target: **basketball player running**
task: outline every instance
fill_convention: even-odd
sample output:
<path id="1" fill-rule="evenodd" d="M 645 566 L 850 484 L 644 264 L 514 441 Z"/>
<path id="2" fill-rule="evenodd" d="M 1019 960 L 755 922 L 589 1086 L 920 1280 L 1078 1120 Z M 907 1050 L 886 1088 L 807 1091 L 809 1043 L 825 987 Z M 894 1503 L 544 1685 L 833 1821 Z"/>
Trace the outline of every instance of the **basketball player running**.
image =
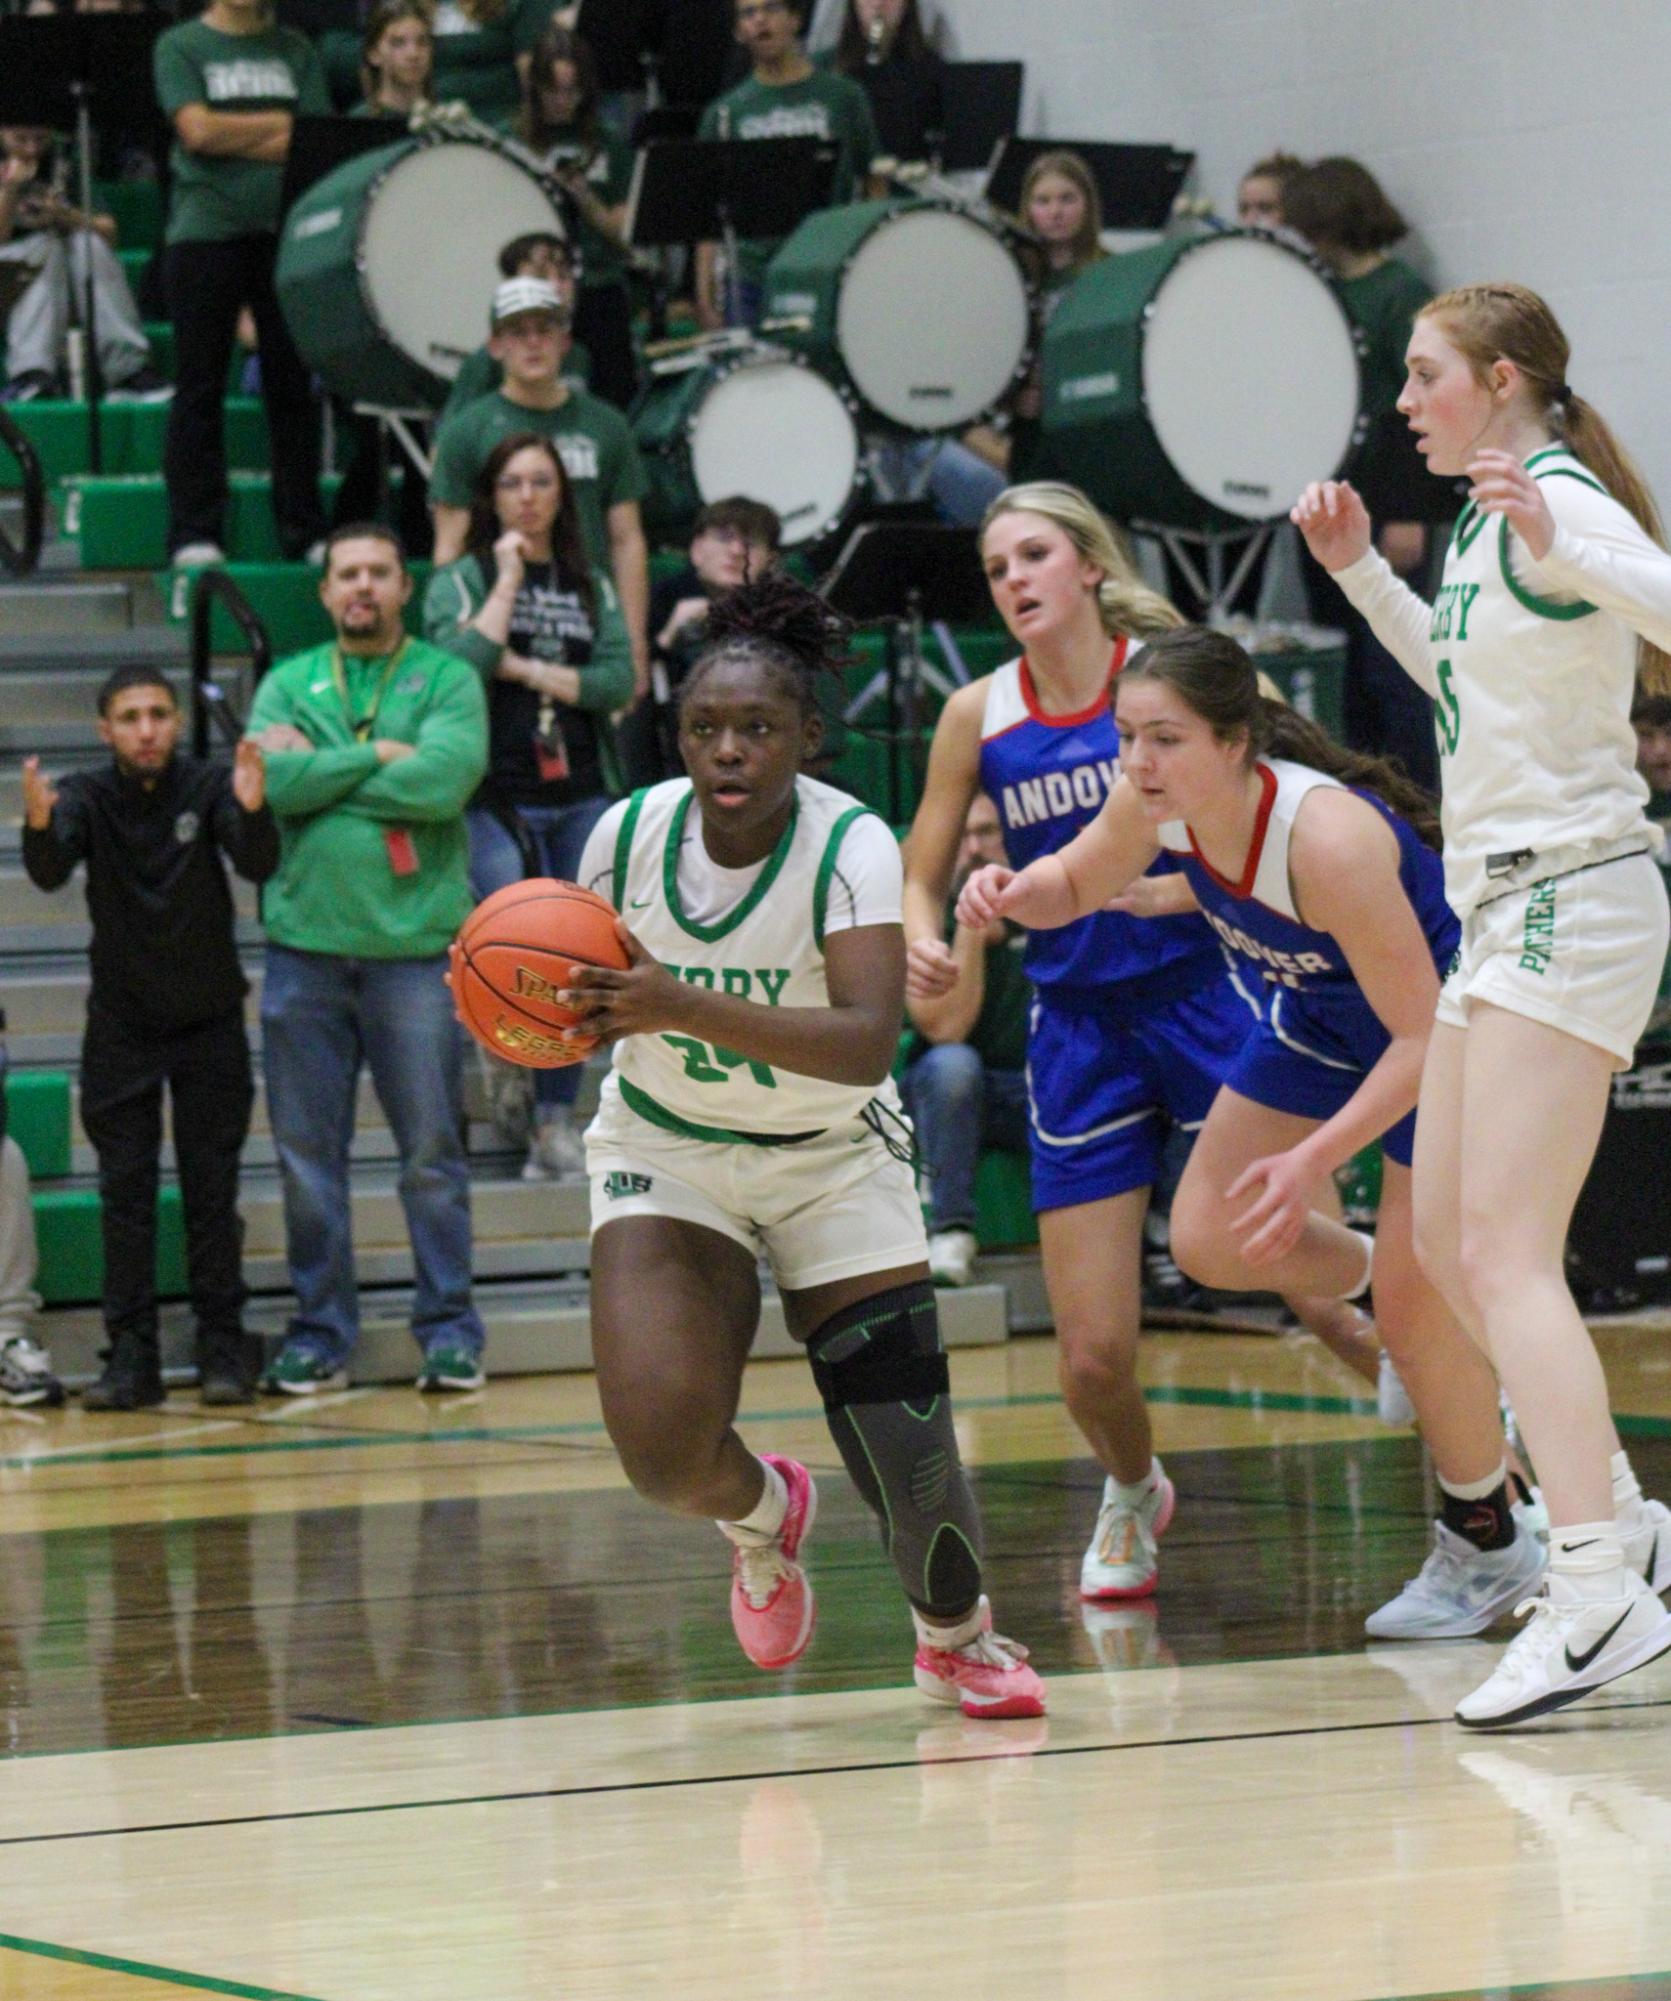
<path id="1" fill-rule="evenodd" d="M 1106 1473 L 1098 1520 L 1081 1568 L 1080 1593 L 1093 1601 L 1144 1597 L 1157 1588 L 1157 1543 L 1173 1512 L 1174 1490 L 1157 1458 L 1136 1371 L 1144 1221 L 1171 1125 L 1196 1129 L 1252 1024 L 1252 1011 L 1230 986 L 1218 941 L 1201 917 L 1098 913 L 1030 940 L 1024 965 L 1037 990 L 1028 1050 L 1033 1196 L 1068 1408 Z M 1134 576 L 1095 507 L 1073 487 L 1041 481 L 1008 489 L 990 509 L 981 550 L 994 602 L 1024 654 L 950 697 L 935 728 L 923 798 L 910 836 L 905 908 L 911 990 L 928 998 L 950 990 L 957 974 L 944 935 L 944 906 L 969 801 L 982 790 L 999 803 L 1007 854 L 1022 863 L 1066 845 L 1097 813 L 1117 777 L 1120 743 L 1110 710 L 1110 686 L 1141 640 L 1180 624 L 1176 611 Z M 1363 1339 L 1354 1309 L 1330 1301 L 1321 1322 L 1345 1346 Z"/>
<path id="2" fill-rule="evenodd" d="M 1116 687 L 1123 774 L 1100 813 L 1072 843 L 1019 872 L 989 866 L 970 879 L 959 904 L 960 921 L 987 910 L 1040 930 L 1073 922 L 1124 892 L 1164 853 L 1174 856 L 1207 918 L 1238 965 L 1238 979 L 1264 992 L 1260 1018 L 1219 1088 L 1172 1205 L 1173 1253 L 1188 1274 L 1209 1285 L 1339 1296 L 1363 1283 L 1364 1240 L 1316 1209 L 1315 1194 L 1360 1147 L 1381 1138 L 1386 1162 L 1374 1252 L 1377 1325 L 1408 1387 L 1437 1469 L 1443 1500 L 1432 1552 L 1418 1577 L 1366 1622 L 1374 1638 L 1454 1638 L 1482 1632 L 1535 1588 L 1544 1567 L 1543 1546 L 1512 1509 L 1495 1376 L 1417 1265 L 1412 1243 L 1410 1169 L 1420 1074 L 1443 968 L 1455 952 L 1460 928 L 1445 902 L 1437 827 L 1428 798 L 1387 763 L 1347 753 L 1285 704 L 1261 697 L 1254 664 L 1232 638 L 1194 627 L 1158 636 L 1127 666 Z"/>
<path id="3" fill-rule="evenodd" d="M 735 1546 L 731 1618 L 746 1655 L 760 1668 L 785 1668 L 804 1652 L 814 1624 L 813 1590 L 799 1559 L 814 1521 L 817 1491 L 800 1463 L 747 1450 L 734 1428 L 743 1370 L 760 1315 L 757 1257 L 770 1260 L 791 1332 L 806 1345 L 833 1438 L 881 1533 L 913 1611 L 918 1689 L 979 1719 L 1042 1715 L 1044 1688 L 1019 1647 L 995 1634 L 982 1585 L 981 1524 L 957 1446 L 906 1126 L 889 1075 L 903 1012 L 900 854 L 886 823 L 844 794 L 799 774 L 821 739 L 813 677 L 834 662 L 842 629 L 818 598 L 776 571 L 712 604 L 708 644 L 680 690 L 679 743 L 690 777 L 663 782 L 610 809 L 587 843 L 580 878 L 621 910 L 629 970 L 587 969 L 569 994 L 590 1031 L 617 1045 L 599 1111 L 587 1135 L 593 1225 L 592 1336 L 603 1414 L 626 1471 L 640 1493 L 677 1513 L 713 1518 Z"/>
<path id="4" fill-rule="evenodd" d="M 1432 471 L 1472 480 L 1433 606 L 1418 599 L 1370 549 L 1367 513 L 1350 485 L 1311 485 L 1293 511 L 1310 547 L 1410 674 L 1438 702 L 1447 896 L 1464 925 L 1460 955 L 1442 990 L 1423 1074 L 1414 1179 L 1415 1232 L 1424 1266 L 1494 1362 L 1537 1467 L 1552 1522 L 1548 1582 L 1495 1672 L 1457 1707 L 1458 1721 L 1477 1728 L 1513 1724 L 1569 1703 L 1671 1649 L 1671 1613 L 1653 1593 L 1671 1582 L 1671 1516 L 1643 1498 L 1612 1424 L 1600 1361 L 1564 1280 L 1563 1249 L 1570 1216 L 1595 1152 L 1614 1070 L 1627 1067 L 1654 1000 L 1669 924 L 1629 719 L 1638 637 L 1671 648 L 1671 571 L 1650 493 L 1601 417 L 1567 385 L 1568 343 L 1543 300 L 1521 286 L 1495 283 L 1443 293 L 1415 321 L 1400 406 Z M 1649 653 L 1649 677 L 1666 673 L 1664 654 Z"/>

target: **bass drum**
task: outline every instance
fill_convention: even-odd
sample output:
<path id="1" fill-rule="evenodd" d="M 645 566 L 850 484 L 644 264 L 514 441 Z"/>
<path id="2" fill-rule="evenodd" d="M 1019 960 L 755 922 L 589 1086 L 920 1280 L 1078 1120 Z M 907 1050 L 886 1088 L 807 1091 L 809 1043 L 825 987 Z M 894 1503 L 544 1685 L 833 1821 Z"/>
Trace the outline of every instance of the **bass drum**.
<path id="1" fill-rule="evenodd" d="M 808 331 L 774 330 L 773 337 L 813 359 L 831 378 L 846 382 L 869 412 L 893 425 L 923 434 L 964 428 L 991 411 L 1030 365 L 1032 325 L 1031 289 L 1010 240 L 997 225 L 953 204 L 913 200 L 863 202 L 817 212 L 806 219 L 780 247 L 767 270 L 764 314 L 767 321 L 808 319 Z"/>
<path id="2" fill-rule="evenodd" d="M 1044 338 L 1044 463 L 1051 473 L 1074 481 L 1114 517 L 1179 529 L 1243 525 L 1283 518 L 1308 482 L 1334 475 L 1363 432 L 1362 338 L 1328 274 L 1303 252 L 1260 232 L 1229 232 L 1167 243 L 1107 259 L 1085 270 L 1062 299 Z"/>
<path id="3" fill-rule="evenodd" d="M 535 230 L 566 236 L 563 220 L 536 174 L 492 146 L 471 139 L 427 143 L 408 139 L 348 162 L 316 183 L 289 209 L 282 231 L 275 276 L 277 295 L 301 357 L 340 397 L 392 406 L 438 407 L 462 361 L 486 340 L 500 245 Z"/>
<path id="4" fill-rule="evenodd" d="M 784 546 L 813 544 L 840 526 L 857 498 L 861 483 L 861 452 L 857 428 L 847 399 L 803 361 L 778 354 L 751 353 L 722 359 L 696 359 L 689 367 L 654 378 L 635 406 L 631 423 L 650 479 L 644 510 L 648 529 L 664 537 L 683 537 L 700 505 L 742 496 L 771 506 L 781 519 Z"/>

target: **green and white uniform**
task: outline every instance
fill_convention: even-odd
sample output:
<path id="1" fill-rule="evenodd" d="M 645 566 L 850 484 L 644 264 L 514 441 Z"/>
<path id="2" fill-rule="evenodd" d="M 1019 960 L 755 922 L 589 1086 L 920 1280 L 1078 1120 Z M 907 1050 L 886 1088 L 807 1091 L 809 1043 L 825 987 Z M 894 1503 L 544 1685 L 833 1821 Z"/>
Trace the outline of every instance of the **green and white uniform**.
<path id="1" fill-rule="evenodd" d="M 1447 898 L 1464 924 L 1460 959 L 1441 992 L 1439 1019 L 1465 1026 L 1470 999 L 1489 1001 L 1603 1046 L 1627 1066 L 1652 1004 L 1666 947 L 1667 901 L 1653 860 L 1661 838 L 1646 817 L 1647 786 L 1635 769 L 1636 740 L 1629 720 L 1638 633 L 1671 648 L 1671 561 L 1587 468 L 1562 446 L 1551 446 L 1527 460 L 1557 523 L 1553 546 L 1537 564 L 1506 522 L 1468 506 L 1454 530 L 1438 595 L 1431 607 L 1410 591 L 1374 551 L 1335 577 L 1387 647 L 1435 701 L 1443 780 L 1442 817 Z"/>
<path id="2" fill-rule="evenodd" d="M 890 1149 L 875 1127 L 903 1142 L 906 1132 L 893 1082 L 856 1087 L 785 1071 L 679 1033 L 633 1036 L 619 1042 L 587 1140 L 594 1230 L 625 1214 L 672 1216 L 708 1227 L 769 1258 L 780 1284 L 791 1289 L 921 1261 L 927 1248 L 911 1168 Z M 827 1007 L 824 939 L 842 929 L 901 923 L 902 867 L 895 837 L 879 817 L 832 787 L 803 776 L 797 780 L 793 818 L 772 855 L 747 870 L 722 869 L 707 856 L 693 789 L 687 778 L 662 783 L 612 807 L 588 839 L 579 880 L 614 903 L 645 947 L 678 978 L 767 1006 Z"/>

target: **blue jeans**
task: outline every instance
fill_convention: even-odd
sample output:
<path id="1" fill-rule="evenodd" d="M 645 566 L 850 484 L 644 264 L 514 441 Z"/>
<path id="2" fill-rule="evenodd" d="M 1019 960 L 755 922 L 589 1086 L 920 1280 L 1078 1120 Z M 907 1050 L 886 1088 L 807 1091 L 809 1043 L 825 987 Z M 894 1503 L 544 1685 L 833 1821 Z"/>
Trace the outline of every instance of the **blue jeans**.
<path id="1" fill-rule="evenodd" d="M 983 1145 L 1025 1153 L 1028 1147 L 1028 1115 L 1025 1071 L 987 1068 L 977 1051 L 966 1043 L 932 1045 L 910 1065 L 901 1083 L 904 1100 L 912 1118 L 930 1184 L 931 1227 L 936 1231 L 974 1229 L 976 1163 Z"/>
<path id="2" fill-rule="evenodd" d="M 297 1308 L 287 1333 L 333 1364 L 345 1361 L 358 1339 L 358 1302 L 352 1250 L 349 1157 L 358 1073 L 364 1061 L 396 1139 L 401 1162 L 399 1189 L 416 1266 L 412 1330 L 423 1350 L 445 1343 L 479 1355 L 486 1336 L 471 1297 L 472 1253 L 469 1180 L 463 1142 L 459 1038 L 441 956 L 387 961 L 302 952 L 268 944 L 261 1013 L 269 1111 L 282 1172 L 288 1255 Z"/>
<path id="3" fill-rule="evenodd" d="M 958 440 L 941 438 L 887 439 L 874 447 L 874 456 L 881 483 L 887 496 L 902 499 L 930 498 L 943 521 L 956 527 L 978 527 L 990 505 L 1006 485 L 1006 477 Z"/>
<path id="4" fill-rule="evenodd" d="M 513 809 L 532 850 L 537 871 L 553 878 L 571 881 L 576 878 L 585 844 L 593 828 L 613 802 L 600 794 L 567 807 L 519 806 Z M 526 877 L 523 853 L 502 820 L 487 808 L 472 808 L 466 815 L 469 835 L 471 889 L 478 901 Z M 584 1065 L 577 1063 L 558 1068 L 534 1071 L 537 1116 L 544 1117 L 557 1108 L 571 1106 L 578 1096 Z"/>

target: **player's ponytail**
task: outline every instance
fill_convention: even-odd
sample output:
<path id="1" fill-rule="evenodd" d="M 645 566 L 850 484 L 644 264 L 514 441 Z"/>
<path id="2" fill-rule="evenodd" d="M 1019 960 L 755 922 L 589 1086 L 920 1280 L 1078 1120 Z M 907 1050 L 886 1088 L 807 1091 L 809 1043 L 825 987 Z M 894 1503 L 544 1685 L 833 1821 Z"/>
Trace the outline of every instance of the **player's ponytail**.
<path id="1" fill-rule="evenodd" d="M 1247 762 L 1271 756 L 1316 769 L 1355 789 L 1370 792 L 1406 821 L 1425 844 L 1437 851 L 1442 841 L 1435 802 L 1394 760 L 1357 754 L 1340 746 L 1316 722 L 1263 691 L 1253 660 L 1232 637 L 1205 627 L 1186 627 L 1156 637 L 1122 670 L 1121 685 L 1147 679 L 1169 686 L 1223 743 L 1245 738 Z"/>
<path id="2" fill-rule="evenodd" d="M 1182 616 L 1170 602 L 1143 582 L 1107 520 L 1081 490 L 1062 482 L 1038 481 L 1006 488 L 989 507 L 980 527 L 983 538 L 993 522 L 1005 514 L 1025 512 L 1040 515 L 1062 530 L 1082 558 L 1103 572 L 1096 589 L 1099 618 L 1110 637 L 1148 638 L 1183 625 Z"/>
<path id="3" fill-rule="evenodd" d="M 705 674 L 721 660 L 744 659 L 756 662 L 789 687 L 804 714 L 818 714 L 817 684 L 823 674 L 838 678 L 851 658 L 852 621 L 833 610 L 823 598 L 774 563 L 757 578 L 715 597 L 705 616 L 705 644 L 680 689 L 681 706 Z"/>
<path id="4" fill-rule="evenodd" d="M 1590 471 L 1654 541 L 1664 548 L 1665 537 L 1655 498 L 1643 474 L 1595 407 L 1573 391 L 1567 378 L 1571 346 L 1547 303 L 1528 287 L 1506 282 L 1457 287 L 1438 296 L 1423 308 L 1420 317 L 1436 319 L 1447 341 L 1467 360 L 1477 380 L 1485 383 L 1495 360 L 1514 362 L 1551 432 Z M 1655 693 L 1671 693 L 1671 656 L 1639 639 L 1638 678 Z"/>

